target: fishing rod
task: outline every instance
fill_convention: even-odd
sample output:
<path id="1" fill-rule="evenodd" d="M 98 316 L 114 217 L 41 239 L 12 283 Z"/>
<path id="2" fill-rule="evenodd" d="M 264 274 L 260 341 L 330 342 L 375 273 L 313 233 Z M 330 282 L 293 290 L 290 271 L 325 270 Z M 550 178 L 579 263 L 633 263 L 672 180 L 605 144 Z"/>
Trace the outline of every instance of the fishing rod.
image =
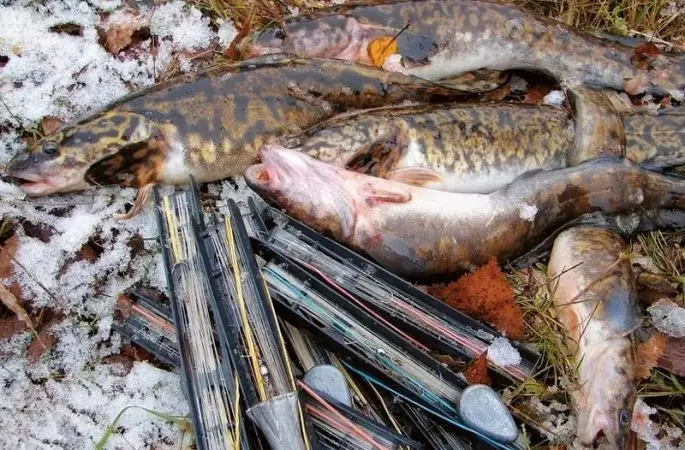
<path id="1" fill-rule="evenodd" d="M 468 383 L 422 351 L 407 344 L 403 337 L 314 277 L 294 262 L 259 240 L 254 240 L 253 244 L 257 253 L 266 261 L 262 268 L 265 279 L 279 308 L 279 313 L 289 321 L 302 324 L 317 333 L 330 346 L 366 369 L 384 378 L 388 383 L 433 411 L 437 412 L 439 417 L 448 417 L 459 423 L 467 411 L 459 411 L 460 404 L 481 410 L 483 406 L 460 402 L 462 391 L 468 387 Z M 500 418 L 509 417 L 509 423 L 498 422 L 511 433 L 497 437 L 507 440 L 514 440 L 518 434 L 518 430 L 505 405 L 499 399 L 499 403 L 489 402 L 500 410 Z M 491 424 L 471 424 L 465 429 L 471 429 L 475 426 L 492 433 Z M 478 434 L 483 439 L 494 442 L 491 438 Z M 500 398 L 491 390 L 493 397 Z"/>
<path id="2" fill-rule="evenodd" d="M 397 420 L 384 402 L 382 398 L 379 399 L 384 410 L 387 421 L 377 407 L 369 401 L 356 380 L 349 373 L 334 353 L 320 345 L 307 330 L 301 329 L 281 319 L 282 328 L 305 374 L 303 379 L 306 383 L 312 379 L 326 379 L 326 385 L 324 389 L 328 391 L 332 390 L 345 399 L 344 403 L 336 402 L 350 414 L 354 413 L 356 417 L 351 417 L 357 423 L 369 420 L 373 423 L 387 431 L 390 436 L 405 436 L 397 424 Z M 408 450 L 415 447 L 413 443 L 405 444 L 397 442 L 399 450 Z M 333 375 L 337 373 L 343 379 L 344 389 L 340 385 L 339 381 Z"/>
<path id="3" fill-rule="evenodd" d="M 304 393 L 303 403 L 312 423 L 311 432 L 317 432 L 319 448 L 332 449 L 375 449 L 366 439 L 360 437 L 358 429 L 362 430 L 363 434 L 370 435 L 374 442 L 379 442 L 383 448 L 405 450 L 423 448 L 421 444 L 389 428 L 383 423 L 365 415 L 355 409 L 348 407 L 323 393 L 317 391 L 316 396 Z M 180 362 L 180 357 L 175 359 L 166 357 L 169 352 L 178 354 L 170 311 L 154 300 L 136 291 L 131 291 L 126 294 L 132 300 L 121 306 L 120 311 L 127 311 L 129 319 L 135 317 L 140 319 L 141 327 L 135 329 L 128 326 L 117 327 L 123 335 L 138 343 L 141 336 L 146 342 L 156 335 L 163 344 L 146 348 L 160 360 L 169 359 L 169 365 L 176 368 Z M 324 349 L 318 348 L 317 366 L 321 368 L 325 361 L 329 361 L 329 353 Z M 289 336 L 293 333 L 303 332 L 284 322 L 280 326 L 290 328 L 291 333 L 285 332 Z M 331 413 L 330 408 L 334 408 L 343 420 Z M 312 342 L 312 348 L 319 346 Z"/>
<path id="4" fill-rule="evenodd" d="M 153 300 L 142 294 L 132 291 L 119 299 L 119 307 L 117 317 L 113 323 L 112 328 L 155 356 L 161 361 L 169 366 L 176 367 L 180 365 L 181 356 L 179 352 L 174 325 L 169 319 L 171 312 L 168 308 L 161 307 Z"/>
<path id="5" fill-rule="evenodd" d="M 354 252 L 273 208 L 267 210 L 267 216 L 271 216 L 277 224 L 269 229 L 253 203 L 248 203 L 253 221 L 260 230 L 259 239 L 302 265 L 324 282 L 369 311 L 401 334 L 416 347 L 425 350 L 429 347 L 433 351 L 453 356 L 463 361 L 470 361 L 487 351 L 490 344 L 501 335 L 495 328 L 471 318 L 429 295 L 374 263 L 361 257 Z M 489 360 L 489 365 L 498 376 L 497 380 L 504 384 L 518 383 L 531 378 L 542 357 L 529 347 L 513 342 L 522 359 L 518 366 L 500 366 Z"/>
<path id="6" fill-rule="evenodd" d="M 210 292 L 216 306 L 215 315 L 218 329 L 225 330 L 231 357 L 238 368 L 237 374 L 246 405 L 246 413 L 260 428 L 274 449 L 293 450 L 309 450 L 311 445 L 304 413 L 298 399 L 297 390 L 290 363 L 272 303 L 252 251 L 247 231 L 237 205 L 229 198 L 227 206 L 227 214 L 219 216 L 213 213 L 209 221 L 196 221 L 194 227 L 204 270 L 208 275 Z"/>
<path id="7" fill-rule="evenodd" d="M 216 309 L 202 264 L 193 227 L 196 222 L 202 220 L 199 198 L 193 195 L 193 190 L 188 190 L 161 197 L 156 187 L 154 191 L 155 208 L 171 305 L 171 310 L 178 344 L 183 385 L 188 398 L 197 445 L 200 450 L 235 449 L 248 450 L 251 446 L 245 437 L 246 433 L 242 413 L 240 393 L 236 371 L 228 354 L 225 336 L 220 333 L 214 333 L 210 308 Z"/>

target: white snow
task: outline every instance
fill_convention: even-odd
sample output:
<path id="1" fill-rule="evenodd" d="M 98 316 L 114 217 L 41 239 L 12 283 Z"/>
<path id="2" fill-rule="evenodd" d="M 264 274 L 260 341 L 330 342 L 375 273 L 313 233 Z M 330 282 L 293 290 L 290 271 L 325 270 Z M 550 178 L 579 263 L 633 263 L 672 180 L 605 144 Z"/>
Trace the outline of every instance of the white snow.
<path id="1" fill-rule="evenodd" d="M 647 310 L 650 314 L 654 325 L 658 330 L 668 335 L 678 338 L 685 337 L 685 308 L 679 306 L 670 300 L 664 298 L 651 305 Z"/>
<path id="2" fill-rule="evenodd" d="M 209 25 L 210 21 L 208 17 L 203 17 L 201 12 L 196 7 L 190 7 L 180 0 L 176 0 L 171 2 L 163 4 L 155 8 L 152 16 L 150 29 L 153 34 L 165 38 L 170 38 L 174 45 L 174 50 L 198 50 L 207 47 L 215 36 Z"/>
<path id="3" fill-rule="evenodd" d="M 559 90 L 553 90 L 546 95 L 543 99 L 543 104 L 554 106 L 561 106 L 565 99 L 565 95 L 563 91 Z"/>
<path id="4" fill-rule="evenodd" d="M 544 404 L 538 397 L 532 396 L 529 401 L 530 405 L 537 414 L 542 420 L 542 429 L 544 436 L 554 442 L 567 442 L 572 440 L 575 435 L 576 429 L 576 418 L 569 410 L 567 406 L 553 400 L 549 405 Z"/>
<path id="5" fill-rule="evenodd" d="M 230 45 L 237 35 L 238 31 L 234 26 L 233 22 L 229 21 L 225 21 L 221 20 L 217 34 L 218 34 L 219 42 L 222 47 L 226 47 Z"/>
<path id="6" fill-rule="evenodd" d="M 43 308 L 59 316 L 49 327 L 56 343 L 36 361 L 28 361 L 27 349 L 33 338 L 27 331 L 0 341 L 0 384 L 4 387 L 0 405 L 1 448 L 93 448 L 117 414 L 127 406 L 139 406 L 170 415 L 186 415 L 188 411 L 177 374 L 162 370 L 144 362 L 136 362 L 130 372 L 121 364 L 104 362 L 103 358 L 120 353 L 121 337 L 111 329 L 118 296 L 136 282 L 167 290 L 158 242 L 155 218 L 151 205 L 132 221 L 116 221 L 111 218 L 133 202 L 136 193 L 133 189 L 101 188 L 88 192 L 27 199 L 16 187 L 0 179 L 0 217 L 16 223 L 17 251 L 13 279 L 22 289 L 21 301 L 34 308 Z M 119 0 L 70 0 L 38 2 L 19 0 L 0 4 L 0 55 L 10 58 L 0 72 L 0 171 L 25 145 L 19 138 L 19 128 L 37 128 L 44 117 L 51 116 L 69 123 L 132 91 L 148 86 L 174 62 L 190 56 L 184 52 L 197 52 L 231 37 L 230 23 L 221 24 L 216 34 L 198 9 L 178 1 L 141 8 L 142 19 L 159 38 L 155 57 L 151 56 L 149 39 L 134 50 L 112 55 L 100 45 L 97 27 L 103 26 L 110 12 L 119 12 L 125 5 Z M 127 409 L 118 425 L 123 432 L 114 434 L 105 448 L 181 448 L 181 430 L 138 408 Z M 83 34 L 78 36 L 49 31 L 50 27 L 67 23 L 80 25 Z M 93 261 L 75 258 L 86 242 L 98 252 Z M 142 239 L 142 249 L 133 253 L 130 243 Z M 173 188 L 164 187 L 162 193 L 172 192 Z M 186 432 L 185 446 L 192 442 Z"/>
<path id="7" fill-rule="evenodd" d="M 523 220 L 531 222 L 534 221 L 536 215 L 538 211 L 537 206 L 533 204 L 523 203 L 519 208 L 519 217 Z"/>
<path id="8" fill-rule="evenodd" d="M 682 438 L 683 431 L 679 428 L 661 425 L 653 421 L 650 416 L 657 413 L 657 409 L 649 406 L 645 402 L 642 398 L 637 398 L 634 408 L 632 417 L 631 428 L 646 445 L 646 450 L 680 450 L 685 446 L 685 442 Z"/>
<path id="9" fill-rule="evenodd" d="M 504 337 L 497 337 L 492 342 L 488 348 L 487 353 L 487 359 L 493 363 L 501 367 L 519 365 L 521 361 L 521 357 L 518 351 L 513 347 L 508 339 Z"/>

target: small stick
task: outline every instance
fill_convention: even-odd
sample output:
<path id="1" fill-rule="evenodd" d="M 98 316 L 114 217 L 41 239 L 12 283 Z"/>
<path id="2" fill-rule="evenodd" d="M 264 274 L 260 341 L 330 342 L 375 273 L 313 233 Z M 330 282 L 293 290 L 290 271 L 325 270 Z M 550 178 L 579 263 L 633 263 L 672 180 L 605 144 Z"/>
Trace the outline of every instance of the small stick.
<path id="1" fill-rule="evenodd" d="M 394 41 L 410 26 L 410 23 L 409 23 L 403 27 L 390 41 L 383 49 L 381 52 L 381 53 L 385 52 Z"/>

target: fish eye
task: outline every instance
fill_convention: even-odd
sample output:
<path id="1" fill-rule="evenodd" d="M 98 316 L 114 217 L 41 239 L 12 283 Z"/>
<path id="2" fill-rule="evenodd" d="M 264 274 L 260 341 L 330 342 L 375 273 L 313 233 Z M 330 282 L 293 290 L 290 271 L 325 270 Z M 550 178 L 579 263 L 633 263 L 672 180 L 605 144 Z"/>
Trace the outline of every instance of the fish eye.
<path id="1" fill-rule="evenodd" d="M 279 28 L 274 31 L 274 36 L 276 39 L 283 40 L 286 38 L 286 34 L 284 30 Z"/>
<path id="2" fill-rule="evenodd" d="M 630 411 L 625 408 L 620 411 L 619 416 L 619 420 L 622 425 L 628 425 L 630 422 L 632 417 Z"/>
<path id="3" fill-rule="evenodd" d="M 47 155 L 53 155 L 57 153 L 57 144 L 54 142 L 50 141 L 45 143 L 42 146 L 42 152 L 46 154 Z"/>

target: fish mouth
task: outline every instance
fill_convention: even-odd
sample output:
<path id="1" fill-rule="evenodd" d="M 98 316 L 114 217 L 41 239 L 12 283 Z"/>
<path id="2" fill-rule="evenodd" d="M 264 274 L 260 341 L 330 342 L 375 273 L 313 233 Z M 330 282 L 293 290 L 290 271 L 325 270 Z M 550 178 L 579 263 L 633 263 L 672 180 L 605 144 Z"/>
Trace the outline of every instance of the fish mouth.
<path id="1" fill-rule="evenodd" d="M 22 192 L 30 196 L 40 196 L 58 193 L 63 193 L 81 190 L 90 187 L 85 182 L 79 181 L 70 181 L 61 177 L 53 177 L 32 172 L 26 171 L 13 170 L 9 169 L 8 174 L 11 180 L 16 184 Z"/>
<path id="2" fill-rule="evenodd" d="M 58 188 L 51 181 L 49 178 L 31 172 L 15 171 L 10 170 L 8 174 L 10 178 L 25 194 L 32 195 L 42 195 L 54 192 Z"/>
<path id="3" fill-rule="evenodd" d="M 260 190 L 268 188 L 272 180 L 277 180 L 277 175 L 264 164 L 256 164 L 246 168 L 244 175 L 247 183 L 253 187 Z"/>

